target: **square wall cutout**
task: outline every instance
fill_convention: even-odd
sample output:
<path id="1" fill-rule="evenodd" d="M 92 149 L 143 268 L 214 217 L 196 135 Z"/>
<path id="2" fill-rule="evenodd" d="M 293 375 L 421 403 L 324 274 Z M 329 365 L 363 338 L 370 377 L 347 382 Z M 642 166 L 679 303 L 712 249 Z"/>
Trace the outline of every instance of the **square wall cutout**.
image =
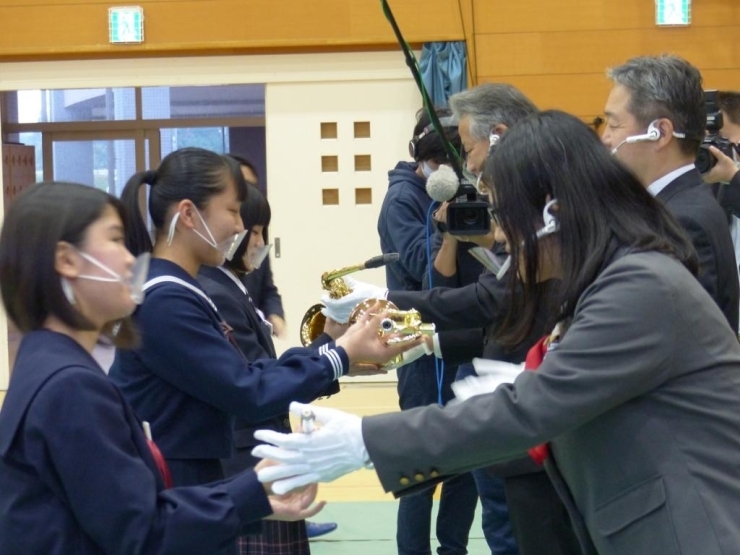
<path id="1" fill-rule="evenodd" d="M 321 162 L 322 172 L 338 172 L 338 156 L 327 155 L 321 157 Z"/>
<path id="2" fill-rule="evenodd" d="M 339 205 L 339 189 L 322 189 L 322 205 Z"/>
<path id="3" fill-rule="evenodd" d="M 335 139 L 338 137 L 337 124 L 336 122 L 321 122 L 320 126 L 321 130 L 321 139 Z"/>
<path id="4" fill-rule="evenodd" d="M 372 204 L 372 188 L 355 188 L 355 202 L 357 205 L 364 204 Z"/>
<path id="5" fill-rule="evenodd" d="M 355 172 L 366 171 L 371 171 L 371 155 L 355 155 L 354 159 L 355 163 Z"/>
<path id="6" fill-rule="evenodd" d="M 354 138 L 370 138 L 370 122 L 354 122 Z"/>

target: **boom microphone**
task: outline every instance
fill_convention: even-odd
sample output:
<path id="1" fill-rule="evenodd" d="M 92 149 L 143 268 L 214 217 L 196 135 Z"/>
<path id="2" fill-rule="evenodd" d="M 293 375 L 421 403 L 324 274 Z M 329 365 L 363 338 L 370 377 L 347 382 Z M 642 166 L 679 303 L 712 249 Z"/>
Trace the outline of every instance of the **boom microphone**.
<path id="1" fill-rule="evenodd" d="M 364 269 L 370 269 L 382 267 L 388 264 L 395 262 L 399 259 L 399 253 L 389 253 L 377 256 L 370 259 L 364 262 L 363 265 Z"/>
<path id="2" fill-rule="evenodd" d="M 619 143 L 616 147 L 611 150 L 611 154 L 615 155 L 620 148 L 625 144 L 632 144 L 647 141 L 651 142 L 657 140 L 657 139 L 650 135 L 646 133 L 641 135 L 629 136 Z M 658 140 L 660 137 L 658 135 Z"/>
<path id="3" fill-rule="evenodd" d="M 426 183 L 426 190 L 429 196 L 434 200 L 438 202 L 444 202 L 453 198 L 458 190 L 460 183 L 458 177 L 453 169 L 445 165 L 441 165 L 436 171 L 431 174 Z"/>

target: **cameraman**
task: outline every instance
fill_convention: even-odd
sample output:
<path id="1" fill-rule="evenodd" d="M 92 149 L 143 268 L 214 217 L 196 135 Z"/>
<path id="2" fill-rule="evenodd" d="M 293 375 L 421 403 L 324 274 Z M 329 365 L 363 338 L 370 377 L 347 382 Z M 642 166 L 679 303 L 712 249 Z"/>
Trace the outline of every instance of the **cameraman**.
<path id="1" fill-rule="evenodd" d="M 717 161 L 714 167 L 703 176 L 705 181 L 709 183 L 721 183 L 729 185 L 720 189 L 718 199 L 725 210 L 734 216 L 740 216 L 740 179 L 738 159 L 738 145 L 740 145 L 740 92 L 730 91 L 718 91 L 717 96 L 717 103 L 723 118 L 723 125 L 719 132 L 720 136 L 730 141 L 734 146 L 734 155 L 733 159 L 711 145 L 709 149 Z"/>
<path id="2" fill-rule="evenodd" d="M 723 124 L 719 131 L 719 135 L 733 144 L 733 158 L 730 157 L 714 146 L 710 146 L 709 150 L 716 159 L 716 163 L 709 172 L 703 175 L 704 180 L 712 185 L 718 201 L 727 214 L 730 232 L 735 251 L 736 261 L 740 259 L 740 180 L 738 148 L 740 141 L 740 93 L 732 91 L 718 91 L 717 96 L 717 104 L 722 116 Z"/>
<path id="3" fill-rule="evenodd" d="M 427 239 L 430 234 L 427 221 L 427 214 L 433 201 L 426 191 L 426 180 L 442 165 L 450 163 L 442 139 L 432 124 L 429 114 L 423 109 L 417 113 L 417 120 L 409 146 L 409 153 L 414 162 L 401 161 L 388 173 L 389 183 L 379 216 L 377 226 L 382 254 L 395 252 L 399 254 L 398 262 L 386 266 L 386 283 L 390 291 L 422 291 L 427 265 Z M 462 555 L 467 553 L 467 544 L 477 502 L 477 492 L 472 476 L 468 473 L 464 473 L 442 483 L 436 526 L 436 535 L 440 545 L 438 552 L 447 555 Z M 436 374 L 434 357 L 425 356 L 397 368 L 399 404 L 403 410 L 451 400 L 453 396 L 450 386 L 454 373 L 440 377 Z M 431 552 L 430 540 L 434 487 L 401 498 L 398 505 L 396 538 L 398 555 L 419 555 Z M 461 147 L 457 129 L 448 111 L 439 109 L 436 114 L 453 149 L 459 151 Z"/>

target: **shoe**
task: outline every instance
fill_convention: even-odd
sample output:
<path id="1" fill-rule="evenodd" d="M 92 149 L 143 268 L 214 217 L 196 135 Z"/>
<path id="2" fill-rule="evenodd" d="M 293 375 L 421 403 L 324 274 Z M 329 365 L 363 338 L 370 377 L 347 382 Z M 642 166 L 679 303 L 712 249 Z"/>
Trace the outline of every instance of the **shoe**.
<path id="1" fill-rule="evenodd" d="M 315 538 L 329 533 L 337 529 L 338 525 L 334 522 L 320 523 L 306 521 L 306 526 L 307 534 L 308 538 Z"/>

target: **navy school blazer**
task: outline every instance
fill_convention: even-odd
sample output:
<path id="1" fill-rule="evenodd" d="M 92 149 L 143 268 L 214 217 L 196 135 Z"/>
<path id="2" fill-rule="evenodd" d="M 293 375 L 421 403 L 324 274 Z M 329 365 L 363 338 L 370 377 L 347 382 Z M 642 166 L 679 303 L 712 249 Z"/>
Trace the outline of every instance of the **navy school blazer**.
<path id="1" fill-rule="evenodd" d="M 251 300 L 251 289 L 246 296 L 232 278 L 219 268 L 209 267 L 201 267 L 198 277 L 198 281 L 215 304 L 220 314 L 232 329 L 232 337 L 248 361 L 271 358 L 277 358 L 270 330 L 260 318 Z M 270 429 L 281 432 L 291 432 L 288 414 L 281 414 L 270 419 L 257 423 L 249 422 L 241 418 L 235 419 L 233 440 L 234 452 L 232 457 L 221 461 L 226 476 L 230 476 L 244 469 L 255 465 L 259 461 L 251 456 L 251 449 L 260 443 L 253 436 L 255 429 Z M 323 333 L 309 348 L 315 349 L 330 342 L 331 338 Z M 333 381 L 327 390 L 322 392 L 321 397 L 339 392 L 338 381 Z M 245 275 L 240 281 L 245 286 L 249 284 Z"/>
<path id="2" fill-rule="evenodd" d="M 150 422 L 153 435 L 166 459 L 203 460 L 227 459 L 232 453 L 234 415 L 255 424 L 285 413 L 291 401 L 309 402 L 321 394 L 350 365 L 344 349 L 328 345 L 317 351 L 301 348 L 290 349 L 279 358 L 247 362 L 242 354 L 225 337 L 221 327 L 221 319 L 206 299 L 180 284 L 165 282 L 148 290 L 144 302 L 133 315 L 141 335 L 141 346 L 132 351 L 118 350 L 108 376 L 119 386 L 139 417 Z M 176 277 L 201 290 L 200 284 L 177 265 L 163 259 L 152 259 L 148 279 L 167 275 Z M 180 484 L 178 477 L 173 471 L 174 484 Z"/>
<path id="3" fill-rule="evenodd" d="M 28 333 L 22 340 L 0 417 L 0 551 L 4 555 L 42 554 L 47 555 L 83 555 L 108 553 L 151 554 L 214 553 L 232 549 L 245 524 L 272 513 L 264 491 L 252 471 L 207 487 L 165 489 L 135 413 L 88 352 L 68 336 L 45 330 Z"/>

